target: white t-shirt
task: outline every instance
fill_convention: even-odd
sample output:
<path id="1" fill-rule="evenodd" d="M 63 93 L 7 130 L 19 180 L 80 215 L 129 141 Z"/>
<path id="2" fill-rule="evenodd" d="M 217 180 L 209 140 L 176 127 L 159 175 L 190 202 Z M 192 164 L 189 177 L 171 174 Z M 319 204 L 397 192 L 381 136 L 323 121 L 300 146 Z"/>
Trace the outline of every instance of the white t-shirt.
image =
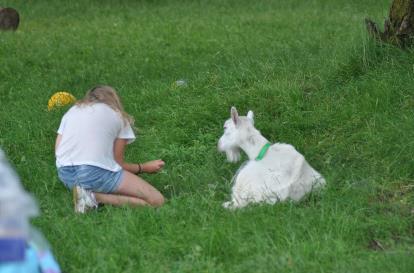
<path id="1" fill-rule="evenodd" d="M 79 165 L 91 165 L 103 168 L 112 171 L 118 171 L 122 169 L 120 165 L 115 161 L 113 148 L 114 142 L 117 138 L 128 139 L 128 144 L 135 140 L 135 135 L 129 123 L 125 124 L 120 114 L 104 103 L 94 103 L 94 104 L 78 106 L 76 105 L 70 108 L 63 117 L 57 133 L 62 135 L 61 141 L 56 150 L 56 167 Z"/>

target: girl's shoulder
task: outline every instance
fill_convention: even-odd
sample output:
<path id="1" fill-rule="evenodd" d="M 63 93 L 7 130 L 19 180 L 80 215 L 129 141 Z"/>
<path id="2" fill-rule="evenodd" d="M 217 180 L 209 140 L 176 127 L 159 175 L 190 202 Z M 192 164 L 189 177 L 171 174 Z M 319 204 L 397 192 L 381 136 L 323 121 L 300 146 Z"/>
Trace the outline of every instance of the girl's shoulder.
<path id="1" fill-rule="evenodd" d="M 94 103 L 89 105 L 93 112 L 94 112 L 98 115 L 105 116 L 109 118 L 110 119 L 116 120 L 118 122 L 122 120 L 122 118 L 119 112 L 115 110 L 107 104 L 105 103 L 97 102 L 99 103 Z"/>
<path id="2" fill-rule="evenodd" d="M 97 102 L 99 103 L 94 103 L 89 106 L 93 109 L 95 109 L 101 113 L 105 114 L 110 115 L 118 116 L 118 112 L 111 107 L 105 103 Z"/>
<path id="3" fill-rule="evenodd" d="M 111 112 L 115 112 L 114 111 L 111 107 L 110 108 L 107 104 L 98 102 L 98 103 L 79 104 L 76 104 L 71 107 L 68 111 L 68 112 L 72 111 L 73 112 L 88 112 L 92 110 L 99 110 Z"/>
<path id="4" fill-rule="evenodd" d="M 72 117 L 76 119 L 85 117 L 101 119 L 103 117 L 107 118 L 109 120 L 107 121 L 112 120 L 116 121 L 120 120 L 119 114 L 113 109 L 111 107 L 104 103 L 93 103 L 89 104 L 78 104 L 73 106 L 66 112 L 65 116 L 70 117 Z"/>

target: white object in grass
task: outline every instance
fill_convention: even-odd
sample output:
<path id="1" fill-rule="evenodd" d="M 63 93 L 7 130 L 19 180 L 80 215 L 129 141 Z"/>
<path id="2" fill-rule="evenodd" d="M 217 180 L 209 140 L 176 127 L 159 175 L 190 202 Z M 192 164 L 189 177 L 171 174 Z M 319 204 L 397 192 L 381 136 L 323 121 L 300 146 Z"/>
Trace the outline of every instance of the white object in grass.
<path id="1" fill-rule="evenodd" d="M 187 87 L 188 85 L 186 80 L 182 79 L 175 81 L 174 84 L 175 87 Z"/>

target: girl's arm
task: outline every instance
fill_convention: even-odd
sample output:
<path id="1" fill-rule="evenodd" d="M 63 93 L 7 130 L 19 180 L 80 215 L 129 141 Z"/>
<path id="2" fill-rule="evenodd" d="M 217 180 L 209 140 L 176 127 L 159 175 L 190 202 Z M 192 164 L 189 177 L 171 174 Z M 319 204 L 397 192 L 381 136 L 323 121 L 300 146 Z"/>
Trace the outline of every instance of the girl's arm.
<path id="1" fill-rule="evenodd" d="M 59 133 L 56 138 L 55 145 L 55 153 L 56 153 L 57 148 L 59 145 L 61 141 L 62 137 L 61 133 L 60 135 Z"/>
<path id="2" fill-rule="evenodd" d="M 165 164 L 164 161 L 160 160 L 155 160 L 143 163 L 128 163 L 124 161 L 124 156 L 125 148 L 127 144 L 128 139 L 121 139 L 117 138 L 114 143 L 114 157 L 116 161 L 123 169 L 135 174 L 144 172 L 148 173 L 152 173 L 160 171 Z"/>

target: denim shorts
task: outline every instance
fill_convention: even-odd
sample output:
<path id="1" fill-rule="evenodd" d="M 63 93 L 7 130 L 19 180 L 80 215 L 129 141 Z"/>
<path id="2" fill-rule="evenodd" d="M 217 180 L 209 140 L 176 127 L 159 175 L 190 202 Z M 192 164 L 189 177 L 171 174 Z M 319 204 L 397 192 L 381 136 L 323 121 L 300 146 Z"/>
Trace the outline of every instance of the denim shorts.
<path id="1" fill-rule="evenodd" d="M 109 193 L 115 192 L 118 188 L 122 180 L 123 176 L 123 170 L 115 172 L 98 167 L 90 165 L 79 165 L 75 166 L 66 166 L 58 168 L 58 175 L 60 179 L 64 184 L 67 188 L 72 189 L 76 185 L 77 185 L 87 190 L 90 190 L 94 192 Z"/>

